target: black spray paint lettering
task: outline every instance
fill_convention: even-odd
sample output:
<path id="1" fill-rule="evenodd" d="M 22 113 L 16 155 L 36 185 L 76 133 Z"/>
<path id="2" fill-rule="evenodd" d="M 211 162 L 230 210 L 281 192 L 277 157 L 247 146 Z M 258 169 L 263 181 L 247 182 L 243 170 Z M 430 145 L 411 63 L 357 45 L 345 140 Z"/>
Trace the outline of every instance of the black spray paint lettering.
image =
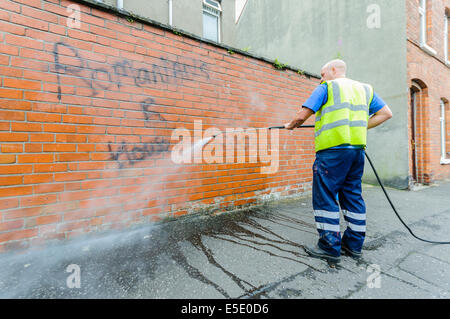
<path id="1" fill-rule="evenodd" d="M 61 100 L 61 88 L 60 73 L 70 74 L 80 76 L 80 74 L 84 68 L 84 63 L 79 55 L 77 50 L 68 44 L 60 42 L 55 43 L 53 52 L 55 65 L 55 72 L 57 73 L 58 91 L 58 99 Z M 75 58 L 79 60 L 80 64 L 78 67 L 62 64 L 60 62 L 60 55 L 59 51 L 61 47 L 65 47 L 69 50 L 74 54 Z M 90 85 L 89 81 L 83 78 L 82 79 L 86 84 Z"/>
<path id="2" fill-rule="evenodd" d="M 111 155 L 110 159 L 115 161 L 119 163 L 119 168 L 122 169 L 126 163 L 133 165 L 137 162 L 144 160 L 155 154 L 166 153 L 169 149 L 170 141 L 168 138 L 160 137 L 155 137 L 150 143 L 146 143 L 141 146 L 137 146 L 133 144 L 123 141 L 117 150 L 113 151 L 111 142 L 108 144 L 108 148 Z"/>
<path id="3" fill-rule="evenodd" d="M 169 150 L 170 142 L 169 138 L 159 137 L 155 137 L 150 142 L 146 143 L 141 146 L 137 146 L 133 143 L 122 142 L 117 151 L 113 151 L 112 146 L 112 142 L 108 142 L 108 149 L 111 154 L 110 159 L 118 162 L 120 170 L 125 166 L 125 162 L 133 166 L 136 162 L 144 160 L 155 154 L 165 153 Z M 154 99 L 150 97 L 140 103 L 146 120 L 146 125 L 150 121 L 167 121 L 159 112 L 150 110 L 155 104 Z"/>
<path id="4" fill-rule="evenodd" d="M 151 109 L 155 102 L 153 98 L 148 98 L 141 103 L 142 108 L 146 121 L 165 121 L 165 120 L 161 115 L 159 112 L 153 111 Z"/>
<path id="5" fill-rule="evenodd" d="M 89 65 L 89 61 L 82 58 L 78 50 L 69 44 L 61 42 L 55 43 L 53 52 L 58 84 L 58 99 L 61 100 L 61 74 L 71 75 L 79 77 L 92 91 L 90 96 L 95 96 L 99 93 L 97 89 L 106 90 L 116 87 L 120 90 L 122 84 L 123 78 L 129 78 L 133 79 L 136 86 L 141 87 L 159 83 L 178 84 L 176 79 L 193 81 L 195 74 L 204 78 L 209 79 L 209 74 L 205 63 L 193 60 L 195 66 L 180 63 L 163 58 L 159 59 L 162 65 L 153 64 L 146 68 L 142 67 L 138 68 L 133 67 L 132 63 L 125 59 L 115 62 L 110 69 L 108 67 L 94 68 Z M 125 161 L 132 165 L 139 161 L 149 158 L 153 154 L 158 153 L 167 152 L 169 148 L 170 142 L 168 138 L 157 137 L 149 143 L 144 144 L 140 146 L 123 141 L 117 151 L 113 151 L 111 142 L 107 145 L 111 155 L 110 159 L 118 162 L 120 168 L 123 168 Z M 146 121 L 166 121 L 159 112 L 152 110 L 155 105 L 154 99 L 150 97 L 141 102 L 141 108 Z M 61 50 L 68 50 L 70 55 L 63 55 L 75 59 L 75 65 L 69 65 L 61 62 L 63 54 Z"/>
<path id="6" fill-rule="evenodd" d="M 55 43 L 53 52 L 55 65 L 55 72 L 59 75 L 57 76 L 58 84 L 58 98 L 61 99 L 61 87 L 60 74 L 74 75 L 81 78 L 92 91 L 91 97 L 98 94 L 97 88 L 104 90 L 116 87 L 119 89 L 122 85 L 122 78 L 126 77 L 133 79 L 136 86 L 143 87 L 158 83 L 177 84 L 177 79 L 181 80 L 194 81 L 193 75 L 197 74 L 204 78 L 209 79 L 207 68 L 205 63 L 193 60 L 195 66 L 180 63 L 176 61 L 171 61 L 165 58 L 159 59 L 164 66 L 153 64 L 147 68 L 143 67 L 137 68 L 133 67 L 131 62 L 125 59 L 115 62 L 112 66 L 110 71 L 108 68 L 94 68 L 89 66 L 89 61 L 81 57 L 78 50 L 69 44 L 61 42 Z M 72 66 L 61 63 L 61 50 L 65 48 L 68 49 L 76 60 L 78 60 L 78 66 Z M 99 80 L 99 74 L 103 74 L 107 79 L 103 80 Z"/>

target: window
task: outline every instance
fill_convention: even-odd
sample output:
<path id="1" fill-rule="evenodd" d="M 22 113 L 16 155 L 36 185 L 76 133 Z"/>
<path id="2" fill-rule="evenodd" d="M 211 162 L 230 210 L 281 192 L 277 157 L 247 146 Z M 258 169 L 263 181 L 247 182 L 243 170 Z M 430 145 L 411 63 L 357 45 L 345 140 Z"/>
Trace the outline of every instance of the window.
<path id="1" fill-rule="evenodd" d="M 431 0 L 420 0 L 419 10 L 420 20 L 420 44 L 422 48 L 426 51 L 431 54 L 436 55 L 437 52 L 427 44 L 431 42 L 432 29 L 431 16 L 432 18 L 431 4 Z"/>
<path id="2" fill-rule="evenodd" d="M 203 37 L 206 39 L 217 42 L 220 42 L 220 19 L 222 10 L 219 2 L 214 0 L 203 0 Z"/>

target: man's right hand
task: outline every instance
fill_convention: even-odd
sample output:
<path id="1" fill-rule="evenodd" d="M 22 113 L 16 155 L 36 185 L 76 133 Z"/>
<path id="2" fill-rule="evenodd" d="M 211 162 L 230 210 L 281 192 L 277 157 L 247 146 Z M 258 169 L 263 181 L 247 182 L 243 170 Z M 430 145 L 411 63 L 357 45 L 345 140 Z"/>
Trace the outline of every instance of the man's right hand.
<path id="1" fill-rule="evenodd" d="M 292 130 L 296 127 L 292 127 L 291 124 L 291 123 L 286 123 L 285 125 L 285 129 L 290 130 Z"/>

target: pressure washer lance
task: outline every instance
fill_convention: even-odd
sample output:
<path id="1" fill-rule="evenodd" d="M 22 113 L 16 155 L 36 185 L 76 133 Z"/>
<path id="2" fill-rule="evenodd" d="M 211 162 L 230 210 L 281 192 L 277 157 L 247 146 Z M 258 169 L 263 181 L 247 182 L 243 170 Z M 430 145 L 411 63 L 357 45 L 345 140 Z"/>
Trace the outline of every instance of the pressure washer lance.
<path id="1" fill-rule="evenodd" d="M 285 126 L 272 126 L 274 127 L 269 127 L 265 129 L 271 130 L 276 129 L 285 129 Z M 221 133 L 211 136 L 205 145 L 209 143 L 209 141 L 210 141 L 220 135 L 224 133 Z M 302 126 L 302 128 L 313 128 L 316 126 L 312 125 L 304 125 L 306 126 Z"/>
<path id="2" fill-rule="evenodd" d="M 367 153 L 365 151 L 365 155 L 371 166 L 375 174 L 376 178 L 382 189 L 388 201 L 394 212 L 400 221 L 410 233 L 412 236 L 421 241 L 422 241 L 435 244 L 450 244 L 450 242 L 444 242 L 434 241 L 423 239 L 415 235 L 405 222 L 403 220 L 398 213 L 389 196 L 385 189 L 385 188 L 379 177 L 377 172 L 370 158 Z M 272 127 L 268 129 L 285 129 L 285 126 L 275 126 L 277 127 Z M 304 126 L 299 127 L 301 128 L 308 128 L 315 127 L 312 125 L 306 125 Z"/>

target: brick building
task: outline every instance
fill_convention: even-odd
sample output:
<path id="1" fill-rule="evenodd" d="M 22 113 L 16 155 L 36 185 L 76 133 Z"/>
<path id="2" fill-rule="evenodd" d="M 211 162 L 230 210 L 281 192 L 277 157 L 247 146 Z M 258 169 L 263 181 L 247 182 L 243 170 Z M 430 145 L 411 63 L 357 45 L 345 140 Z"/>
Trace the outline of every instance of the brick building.
<path id="1" fill-rule="evenodd" d="M 410 107 L 408 111 L 408 122 L 410 146 L 410 168 L 414 180 L 420 183 L 428 184 L 433 181 L 445 179 L 450 177 L 450 130 L 450 81 L 449 38 L 450 1 L 440 0 L 427 1 L 421 0 L 407 0 L 407 59 L 408 81 L 410 92 Z"/>

